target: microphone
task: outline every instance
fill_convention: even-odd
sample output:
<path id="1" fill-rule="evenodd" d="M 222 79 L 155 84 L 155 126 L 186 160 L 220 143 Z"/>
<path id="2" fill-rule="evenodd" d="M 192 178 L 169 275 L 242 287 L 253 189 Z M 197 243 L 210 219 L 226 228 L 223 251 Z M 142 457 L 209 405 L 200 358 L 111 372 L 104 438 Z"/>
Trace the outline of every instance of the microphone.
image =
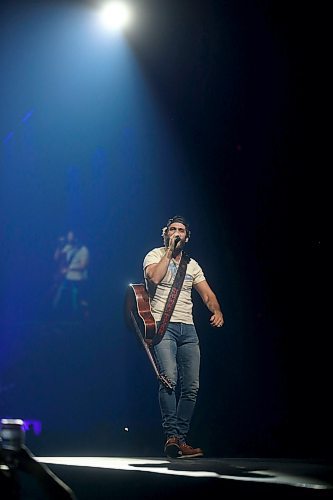
<path id="1" fill-rule="evenodd" d="M 175 249 L 178 243 L 181 239 L 179 236 L 176 236 L 174 240 L 174 247 Z"/>

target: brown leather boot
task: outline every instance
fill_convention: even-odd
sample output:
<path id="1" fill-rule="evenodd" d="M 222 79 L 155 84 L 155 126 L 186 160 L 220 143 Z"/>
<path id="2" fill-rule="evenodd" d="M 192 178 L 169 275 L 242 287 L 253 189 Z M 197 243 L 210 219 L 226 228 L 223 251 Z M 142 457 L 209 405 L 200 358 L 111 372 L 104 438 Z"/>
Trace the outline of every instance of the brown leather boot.
<path id="1" fill-rule="evenodd" d="M 193 458 L 202 457 L 204 454 L 202 449 L 198 448 L 194 448 L 189 445 L 185 443 L 178 443 L 181 452 L 181 456 L 178 458 Z"/>
<path id="2" fill-rule="evenodd" d="M 170 436 L 167 440 L 165 444 L 164 451 L 168 458 L 179 458 L 182 454 L 178 441 L 178 437 L 174 436 Z"/>

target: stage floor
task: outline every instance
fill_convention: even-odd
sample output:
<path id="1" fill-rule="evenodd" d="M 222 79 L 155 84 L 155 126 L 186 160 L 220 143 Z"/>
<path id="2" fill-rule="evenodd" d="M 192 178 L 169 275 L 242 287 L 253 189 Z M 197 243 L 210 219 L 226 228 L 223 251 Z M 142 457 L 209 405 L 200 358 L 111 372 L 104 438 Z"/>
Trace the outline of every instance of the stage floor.
<path id="1" fill-rule="evenodd" d="M 150 499 L 179 498 L 193 496 L 203 498 L 207 495 L 212 498 L 234 499 L 238 498 L 275 499 L 287 500 L 292 499 L 333 499 L 333 465 L 324 461 L 254 458 L 215 458 L 181 459 L 119 457 L 37 457 L 38 461 L 45 464 L 73 490 L 78 500 L 135 499 Z"/>

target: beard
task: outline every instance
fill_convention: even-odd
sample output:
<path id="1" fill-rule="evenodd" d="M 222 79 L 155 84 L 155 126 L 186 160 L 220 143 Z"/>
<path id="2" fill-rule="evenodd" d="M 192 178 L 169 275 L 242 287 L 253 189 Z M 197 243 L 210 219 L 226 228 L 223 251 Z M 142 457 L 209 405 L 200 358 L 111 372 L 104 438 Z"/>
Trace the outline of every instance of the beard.
<path id="1" fill-rule="evenodd" d="M 185 245 L 185 241 L 184 240 L 180 240 L 177 245 L 178 246 L 174 249 L 174 253 L 178 253 L 183 249 Z M 170 238 L 169 236 L 165 236 L 164 240 L 166 249 L 169 246 Z"/>

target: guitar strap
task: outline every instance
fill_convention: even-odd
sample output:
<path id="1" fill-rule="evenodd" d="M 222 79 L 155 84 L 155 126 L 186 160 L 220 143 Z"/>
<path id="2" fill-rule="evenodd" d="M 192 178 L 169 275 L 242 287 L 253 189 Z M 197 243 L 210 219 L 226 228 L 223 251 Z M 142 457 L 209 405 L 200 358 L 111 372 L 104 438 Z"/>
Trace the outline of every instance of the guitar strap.
<path id="1" fill-rule="evenodd" d="M 67 262 L 67 266 L 69 266 L 72 262 L 74 258 L 79 251 L 82 247 L 82 244 L 80 247 L 76 247 L 70 256 Z"/>
<path id="2" fill-rule="evenodd" d="M 176 275 L 168 296 L 161 319 L 159 326 L 155 335 L 151 342 L 155 345 L 160 342 L 162 339 L 169 323 L 172 314 L 180 293 L 185 276 L 188 263 L 190 259 L 188 255 L 183 252 Z"/>

